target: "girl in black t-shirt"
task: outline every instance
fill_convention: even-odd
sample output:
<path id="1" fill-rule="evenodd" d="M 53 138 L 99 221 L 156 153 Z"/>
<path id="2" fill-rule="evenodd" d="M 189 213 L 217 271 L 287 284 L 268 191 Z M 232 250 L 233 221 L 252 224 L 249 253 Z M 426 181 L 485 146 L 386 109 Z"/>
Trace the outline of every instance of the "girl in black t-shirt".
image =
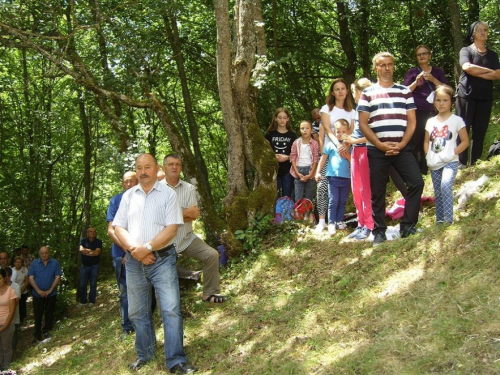
<path id="1" fill-rule="evenodd" d="M 297 135 L 291 130 L 291 122 L 289 113 L 286 108 L 281 107 L 276 110 L 269 127 L 265 136 L 274 151 L 279 165 L 278 170 L 277 181 L 278 197 L 287 196 L 293 199 L 292 194 L 294 179 L 290 172 L 291 163 L 289 159 L 293 142 L 297 139 Z"/>

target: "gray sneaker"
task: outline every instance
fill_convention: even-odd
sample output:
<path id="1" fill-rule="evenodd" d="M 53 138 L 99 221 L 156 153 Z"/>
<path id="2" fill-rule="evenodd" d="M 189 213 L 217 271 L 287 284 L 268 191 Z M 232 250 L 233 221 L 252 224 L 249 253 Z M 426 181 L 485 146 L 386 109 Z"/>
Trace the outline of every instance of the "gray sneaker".
<path id="1" fill-rule="evenodd" d="M 363 227 L 357 227 L 352 233 L 347 236 L 347 238 L 352 239 L 356 238 L 356 237 L 363 229 Z"/>
<path id="2" fill-rule="evenodd" d="M 365 227 L 363 227 L 359 232 L 354 238 L 354 239 L 359 240 L 363 240 L 367 239 L 370 235 L 371 234 L 371 230 Z"/>

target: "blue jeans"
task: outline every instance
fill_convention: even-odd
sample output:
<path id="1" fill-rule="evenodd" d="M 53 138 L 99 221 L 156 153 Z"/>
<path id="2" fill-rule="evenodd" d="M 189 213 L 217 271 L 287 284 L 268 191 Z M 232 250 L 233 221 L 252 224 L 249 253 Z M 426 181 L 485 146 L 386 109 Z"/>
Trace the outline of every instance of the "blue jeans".
<path id="1" fill-rule="evenodd" d="M 294 178 L 290 173 L 286 173 L 288 174 L 280 176 L 278 174 L 277 178 L 277 182 L 278 198 L 285 196 L 287 196 L 293 199 L 292 194 L 294 182 Z"/>
<path id="2" fill-rule="evenodd" d="M 145 361 L 152 360 L 155 354 L 156 346 L 156 339 L 151 308 L 152 294 L 151 284 L 153 285 L 158 296 L 164 331 L 164 348 L 167 368 L 171 368 L 181 362 L 188 363 L 183 347 L 183 325 L 180 304 L 180 295 L 178 277 L 176 267 L 176 250 L 174 246 L 168 253 L 168 257 L 158 257 L 155 263 L 151 265 L 144 265 L 132 257 L 130 253 L 126 253 L 126 265 L 129 311 L 129 316 L 136 332 L 135 347 L 138 359 Z"/>
<path id="3" fill-rule="evenodd" d="M 80 303 L 85 304 L 87 303 L 87 286 L 90 280 L 90 289 L 88 298 L 88 302 L 95 303 L 96 297 L 97 285 L 97 281 L 99 269 L 99 265 L 98 264 L 91 266 L 86 266 L 82 264 L 80 270 L 79 281 L 79 285 Z"/>
<path id="4" fill-rule="evenodd" d="M 304 190 L 305 192 L 305 198 L 309 199 L 312 202 L 314 198 L 316 185 L 316 181 L 315 181 L 314 177 L 305 182 L 301 182 L 299 178 L 294 178 L 295 196 L 295 201 L 304 198 Z M 297 167 L 300 174 L 304 175 L 308 175 L 310 171 L 310 165 L 305 167 Z"/>
<path id="5" fill-rule="evenodd" d="M 328 181 L 329 205 L 329 213 L 328 217 L 329 221 L 329 224 L 333 224 L 337 222 L 342 222 L 344 217 L 346 203 L 349 195 L 351 182 L 349 178 L 335 177 L 327 177 Z"/>
<path id="6" fill-rule="evenodd" d="M 443 167 L 437 170 L 431 170 L 431 174 L 435 195 L 436 216 L 437 222 L 442 222 L 453 223 L 453 204 L 454 200 L 453 193 L 453 185 L 458 169 L 458 162 L 450 162 Z"/>
<path id="7" fill-rule="evenodd" d="M 113 265 L 115 269 L 115 274 L 117 283 L 119 290 L 120 312 L 122 320 L 121 324 L 123 330 L 128 332 L 133 330 L 133 326 L 128 316 L 128 309 L 127 288 L 125 278 L 125 272 L 124 265 L 122 265 L 122 257 L 113 257 Z"/>

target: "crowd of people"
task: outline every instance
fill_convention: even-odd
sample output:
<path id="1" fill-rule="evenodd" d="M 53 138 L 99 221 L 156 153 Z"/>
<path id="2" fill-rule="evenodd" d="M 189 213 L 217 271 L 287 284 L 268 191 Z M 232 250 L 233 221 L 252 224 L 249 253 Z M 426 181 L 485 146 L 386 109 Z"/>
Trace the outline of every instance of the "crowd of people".
<path id="1" fill-rule="evenodd" d="M 278 197 L 287 196 L 295 200 L 306 198 L 312 201 L 316 190 L 315 200 L 318 216 L 315 233 L 320 234 L 326 229 L 330 235 L 347 228 L 343 218 L 347 199 L 351 190 L 358 217 L 358 227 L 348 237 L 354 240 L 364 240 L 373 233 L 374 245 L 378 245 L 387 240 L 385 219 L 386 189 L 390 177 L 405 199 L 404 214 L 400 223 L 400 236 L 405 237 L 415 234 L 424 182 L 422 176 L 430 172 L 435 194 L 437 224 L 453 223 L 453 185 L 458 169 L 475 164 L 482 154 L 484 140 L 490 119 L 493 100 L 493 81 L 500 79 L 500 66 L 498 55 L 486 46 L 489 26 L 479 21 L 472 24 L 465 39 L 465 46 L 459 54 L 462 71 L 456 91 L 450 85 L 443 70 L 430 64 L 432 55 L 430 47 L 420 44 L 414 50 L 417 66 L 408 70 L 402 84 L 394 82 L 394 56 L 387 52 L 377 53 L 372 61 L 377 80 L 374 84 L 367 78 L 358 79 L 350 88 L 344 79 L 338 77 L 331 84 L 323 107 L 311 110 L 312 122 L 300 121 L 300 139 L 292 132 L 290 113 L 285 107 L 277 108 L 266 136 L 278 162 Z M 456 95 L 456 115 L 452 112 Z M 295 195 L 291 195 L 294 181 Z M 354 110 L 353 98 L 358 106 Z M 469 158 L 469 132 L 471 137 Z"/>
<path id="2" fill-rule="evenodd" d="M 123 192 L 112 197 L 107 210 L 108 234 L 113 243 L 111 251 L 119 293 L 122 337 L 135 333 L 135 345 L 137 359 L 128 365 L 131 370 L 139 370 L 154 358 L 157 348 L 153 317 L 157 299 L 163 325 L 165 342 L 164 346 L 166 365 L 171 373 L 188 374 L 196 372 L 197 368 L 189 363 L 183 348 L 183 325 L 180 303 L 179 276 L 198 280 L 200 272 L 193 272 L 177 266 L 177 257 L 180 255 L 198 260 L 203 264 L 203 290 L 200 297 L 203 302 L 214 304 L 223 304 L 227 298 L 221 294 L 219 278 L 219 253 L 194 234 L 192 224 L 200 215 L 195 187 L 181 179 L 182 161 L 177 154 L 169 154 L 164 158 L 162 169 L 151 154 L 141 154 L 136 159 L 135 171 L 126 172 L 122 178 Z M 33 299 L 34 325 L 33 343 L 37 343 L 48 337 L 54 325 L 54 310 L 57 298 L 57 290 L 62 274 L 58 261 L 50 257 L 50 249 L 46 246 L 41 246 L 38 259 L 34 259 L 29 253 L 28 247 L 23 245 L 17 252 L 10 268 L 9 254 L 0 252 L 0 371 L 8 369 L 17 343 L 17 333 L 27 314 L 26 304 L 29 287 Z M 86 238 L 81 239 L 79 249 L 81 260 L 78 289 L 79 302 L 77 308 L 92 308 L 96 302 L 100 258 L 104 243 L 98 238 L 95 227 L 89 227 Z"/>
<path id="3" fill-rule="evenodd" d="M 181 179 L 182 161 L 178 155 L 170 154 L 165 157 L 161 170 L 156 159 L 150 154 L 141 154 L 136 159 L 135 172 L 131 171 L 124 174 L 122 180 L 123 192 L 111 198 L 106 219 L 108 223 L 108 234 L 113 243 L 112 254 L 117 284 L 120 291 L 119 296 L 123 335 L 128 335 L 135 332 L 135 346 L 137 359 L 128 366 L 132 370 L 139 370 L 154 358 L 157 346 L 152 314 L 157 298 L 163 325 L 165 342 L 164 349 L 166 364 L 171 373 L 188 374 L 196 372 L 197 368 L 189 363 L 183 347 L 183 324 L 180 305 L 179 276 L 195 279 L 199 278 L 199 273 L 189 271 L 177 266 L 177 257 L 180 255 L 198 260 L 203 264 L 203 288 L 201 300 L 207 303 L 220 304 L 226 302 L 226 297 L 220 294 L 219 269 L 219 253 L 194 234 L 192 224 L 200 215 L 195 186 Z"/>
<path id="4" fill-rule="evenodd" d="M 318 212 L 317 234 L 327 230 L 331 236 L 347 228 L 343 220 L 348 195 L 352 191 L 359 225 L 348 237 L 354 240 L 366 240 L 372 233 L 374 246 L 387 241 L 385 216 L 386 188 L 390 177 L 405 199 L 405 209 L 400 224 L 400 235 L 406 237 L 415 234 L 424 182 L 422 176 L 430 171 L 435 193 L 437 224 L 453 222 L 453 182 L 459 168 L 474 164 L 481 156 L 493 100 L 492 80 L 500 79 L 500 65 L 497 54 L 486 47 L 488 24 L 475 21 L 466 37 L 467 45 L 459 53 L 462 72 L 457 89 L 456 116 L 453 112 L 455 93 L 442 69 L 430 65 L 431 49 L 421 44 L 414 49 L 417 66 L 406 73 L 403 84 L 394 83 L 394 55 L 380 51 L 372 60 L 377 79 L 375 83 L 366 78 L 359 79 L 350 86 L 343 78 L 337 78 L 331 83 L 324 105 L 311 111 L 312 121 L 299 122 L 300 138 L 293 132 L 289 110 L 282 107 L 276 110 L 265 136 L 276 155 L 278 164 L 277 181 L 278 195 L 315 200 Z M 197 368 L 189 363 L 183 347 L 183 323 L 180 304 L 179 274 L 199 279 L 199 273 L 192 273 L 177 266 L 178 255 L 200 260 L 203 265 L 203 290 L 200 297 L 203 302 L 222 304 L 227 298 L 221 294 L 219 279 L 219 253 L 193 233 L 192 222 L 200 216 L 195 186 L 181 180 L 182 162 L 179 156 L 171 153 L 164 158 L 162 168 L 151 154 L 140 154 L 135 161 L 135 171 L 126 172 L 122 178 L 123 192 L 111 198 L 107 213 L 108 235 L 113 242 L 111 252 L 119 294 L 122 335 L 135 334 L 136 360 L 128 366 L 133 370 L 139 370 L 154 358 L 157 346 L 152 314 L 156 298 L 163 323 L 166 365 L 171 373 L 188 374 L 196 372 Z M 8 369 L 17 345 L 17 334 L 26 318 L 28 295 L 32 295 L 34 316 L 34 343 L 43 340 L 54 326 L 54 310 L 62 271 L 58 261 L 50 257 L 49 246 L 41 246 L 37 260 L 29 254 L 29 248 L 24 245 L 15 251 L 12 263 L 7 253 L 0 253 L 0 371 Z M 89 227 L 79 246 L 81 263 L 78 288 L 79 302 L 77 308 L 92 308 L 96 302 L 99 261 L 104 246 L 94 227 Z M 469 134 L 472 130 L 470 158 L 468 156 Z"/>
<path id="5" fill-rule="evenodd" d="M 29 252 L 29 247 L 25 245 L 15 250 L 12 262 L 7 252 L 0 252 L 0 371 L 9 370 L 13 355 L 17 348 L 18 336 L 27 316 L 27 301 L 31 290 L 34 318 L 34 343 L 39 341 L 48 336 L 54 324 L 54 310 L 56 302 L 57 288 L 62 273 L 58 262 L 50 257 L 50 251 L 48 247 L 42 246 L 39 252 L 39 258 L 35 259 Z"/>

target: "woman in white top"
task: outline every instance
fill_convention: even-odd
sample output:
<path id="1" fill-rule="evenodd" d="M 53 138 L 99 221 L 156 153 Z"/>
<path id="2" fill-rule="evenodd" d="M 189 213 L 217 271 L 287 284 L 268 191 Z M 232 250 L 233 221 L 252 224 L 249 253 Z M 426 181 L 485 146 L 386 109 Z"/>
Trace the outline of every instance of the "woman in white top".
<path id="1" fill-rule="evenodd" d="M 335 122 L 341 119 L 347 120 L 350 126 L 349 135 L 354 128 L 354 120 L 355 114 L 353 101 L 351 93 L 346 82 L 343 78 L 336 78 L 332 83 L 325 101 L 326 104 L 320 109 L 321 118 L 321 122 L 319 134 L 320 154 L 323 154 L 323 148 L 327 136 L 339 149 L 340 144 L 333 131 Z M 327 162 L 325 164 L 321 171 L 321 178 L 318 183 L 317 188 L 317 198 L 316 202 L 318 211 L 319 221 L 314 233 L 320 233 L 327 228 L 325 220 L 328 204 L 328 183 L 325 177 Z"/>

